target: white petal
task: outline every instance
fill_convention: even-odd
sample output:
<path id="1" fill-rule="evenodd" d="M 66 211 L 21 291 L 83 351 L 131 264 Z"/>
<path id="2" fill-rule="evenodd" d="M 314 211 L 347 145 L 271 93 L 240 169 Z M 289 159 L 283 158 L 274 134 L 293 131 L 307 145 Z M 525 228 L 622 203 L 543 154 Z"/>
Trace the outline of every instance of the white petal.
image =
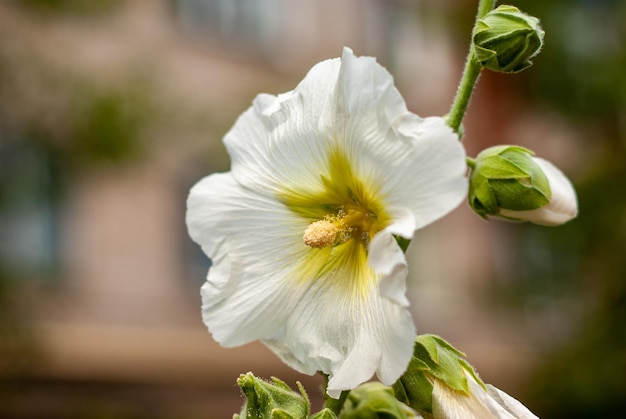
<path id="1" fill-rule="evenodd" d="M 470 393 L 467 395 L 454 391 L 438 380 L 434 381 L 433 396 L 433 412 L 435 418 L 462 419 L 466 418 L 497 419 L 537 419 L 532 413 L 518 401 L 493 386 L 487 385 L 487 390 L 475 381 L 472 375 L 465 371 Z"/>
<path id="2" fill-rule="evenodd" d="M 485 416 L 486 418 L 503 419 L 515 419 L 515 417 L 510 413 L 495 400 L 491 396 L 480 384 L 478 384 L 470 374 L 466 372 L 466 375 L 470 389 L 473 398 L 475 398 L 490 412 L 489 416 Z"/>
<path id="3" fill-rule="evenodd" d="M 422 119 L 408 111 L 388 72 L 371 57 L 355 57 L 350 50 L 345 49 L 341 60 L 330 60 L 317 64 L 294 91 L 279 96 L 261 95 L 254 101 L 254 106 L 243 114 L 224 140 L 232 159 L 233 175 L 240 183 L 265 193 L 279 193 L 285 189 L 296 190 L 307 184 L 309 190 L 323 190 L 322 175 L 328 177 L 328 154 L 337 148 L 353 164 L 357 177 L 363 181 L 380 185 L 389 209 L 408 208 L 415 214 L 416 229 L 422 227 L 443 216 L 454 208 L 464 199 L 467 189 L 465 152 L 457 137 L 441 118 Z"/>
<path id="4" fill-rule="evenodd" d="M 355 57 L 350 49 L 345 48 L 342 55 L 341 66 L 336 87 L 335 112 L 335 127 L 337 136 L 346 141 L 355 140 L 360 141 L 363 133 L 385 134 L 397 117 L 408 113 L 405 103 L 399 92 L 395 87 L 393 78 L 386 69 L 379 65 L 373 57 Z"/>
<path id="5" fill-rule="evenodd" d="M 340 269 L 329 272 L 330 277 L 315 277 L 317 270 L 313 268 L 300 279 L 294 278 L 295 269 L 302 264 L 303 252 L 317 252 L 322 259 L 324 250 L 309 249 L 300 242 L 307 221 L 294 216 L 279 203 L 239 186 L 230 174 L 216 174 L 203 179 L 191 191 L 188 203 L 187 221 L 190 234 L 214 259 L 207 281 L 202 288 L 204 320 L 216 340 L 225 346 L 239 345 L 260 338 L 292 367 L 309 374 L 319 370 L 331 374 L 329 393 L 337 396 L 341 390 L 353 388 L 377 373 L 383 383 L 391 384 L 403 373 L 412 353 L 415 328 L 408 310 L 379 294 L 376 275 L 365 282 L 370 285 L 366 296 L 355 296 L 328 287 L 337 281 L 350 281 L 363 274 L 354 271 L 362 268 L 342 262 Z M 268 255 L 281 255 L 280 261 Z M 358 249 L 361 244 L 356 242 L 352 245 Z"/>
<path id="6" fill-rule="evenodd" d="M 235 346 L 273 334 L 291 312 L 299 300 L 299 287 L 291 287 L 289 277 L 293 272 L 293 266 L 306 248 L 293 233 L 307 226 L 305 221 L 299 220 L 278 202 L 240 187 L 229 173 L 208 176 L 193 187 L 188 198 L 187 223 L 190 236 L 201 245 L 213 261 L 206 283 L 202 286 L 203 319 L 216 340 L 225 346 Z"/>
<path id="7" fill-rule="evenodd" d="M 491 385 L 487 384 L 487 388 L 489 393 L 497 403 L 503 407 L 509 412 L 517 419 L 538 419 L 538 417 L 534 414 L 520 402 L 506 393 Z"/>
<path id="8" fill-rule="evenodd" d="M 370 282 L 368 294 L 364 296 L 351 296 L 327 288 L 330 282 L 321 277 L 309 289 L 295 309 L 281 333 L 263 342 L 278 353 L 288 364 L 305 372 L 321 371 L 330 375 L 328 394 L 336 398 L 342 390 L 351 389 L 371 378 L 375 372 L 383 383 L 390 385 L 404 372 L 412 354 L 415 329 L 410 313 L 407 309 L 380 295 L 374 277 Z M 350 280 L 340 273 L 332 280 Z"/>
<path id="9" fill-rule="evenodd" d="M 333 91 L 339 70 L 340 60 L 334 59 L 319 63 L 312 68 L 300 84 L 292 91 L 276 96 L 262 94 L 255 99 L 252 107 L 242 114 L 224 138 L 224 142 L 231 157 L 233 176 L 241 183 L 257 190 L 269 193 L 289 187 L 294 187 L 304 183 L 319 183 L 319 174 L 324 170 L 329 141 L 331 137 L 330 119 L 334 111 Z"/>
<path id="10" fill-rule="evenodd" d="M 396 213 L 394 219 L 394 223 L 376 235 L 370 243 L 368 249 L 368 263 L 376 272 L 382 276 L 379 283 L 380 294 L 385 297 L 389 298 L 402 306 L 408 306 L 409 302 L 406 296 L 406 280 L 408 273 L 407 262 L 404 254 L 393 235 L 399 235 L 404 237 L 411 236 L 413 231 L 415 231 L 415 224 L 413 216 L 408 210 L 404 210 L 404 214 Z"/>
<path id="11" fill-rule="evenodd" d="M 433 402 L 432 406 L 434 419 L 460 419 L 475 418 L 488 419 L 493 417 L 487 408 L 472 394 L 468 396 L 460 392 L 453 390 L 439 380 L 435 379 L 433 385 Z"/>
<path id="12" fill-rule="evenodd" d="M 540 158 L 535 157 L 534 159 L 544 172 L 548 180 L 552 194 L 550 203 L 538 209 L 527 211 L 521 211 L 501 210 L 499 214 L 507 217 L 529 221 L 537 224 L 549 226 L 557 226 L 565 223 L 571 220 L 577 216 L 578 212 L 577 196 L 574 188 L 569 180 L 558 168 L 548 161 Z"/>
<path id="13" fill-rule="evenodd" d="M 465 152 L 457 137 L 445 124 L 442 118 L 428 118 L 423 120 L 412 114 L 407 114 L 395 122 L 392 130 L 388 131 L 386 137 L 377 145 L 376 152 L 379 166 L 388 166 L 377 171 L 376 175 L 383 186 L 381 193 L 387 197 L 386 201 L 390 208 L 408 208 L 413 212 L 415 219 L 415 227 L 420 228 L 440 218 L 456 207 L 466 196 L 467 188 Z M 362 171 L 368 171 L 367 166 Z"/>
<path id="14" fill-rule="evenodd" d="M 416 228 L 420 228 L 444 215 L 458 205 L 465 197 L 467 189 L 465 151 L 458 139 L 442 118 L 431 118 L 423 119 L 407 111 L 404 101 L 393 84 L 393 77 L 371 57 L 354 57 L 350 51 L 344 51 L 337 89 L 336 135 L 346 142 L 345 148 L 351 161 L 355 162 L 359 178 L 377 180 L 383 187 L 382 193 L 386 195 L 390 206 L 409 208 L 416 214 Z"/>

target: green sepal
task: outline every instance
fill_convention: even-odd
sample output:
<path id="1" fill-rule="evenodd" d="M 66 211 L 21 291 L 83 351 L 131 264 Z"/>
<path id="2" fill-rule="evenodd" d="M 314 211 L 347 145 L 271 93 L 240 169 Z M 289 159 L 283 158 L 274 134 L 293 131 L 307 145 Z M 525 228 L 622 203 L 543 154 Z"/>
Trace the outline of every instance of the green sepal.
<path id="1" fill-rule="evenodd" d="M 246 401 L 239 415 L 233 416 L 240 419 L 262 418 L 275 419 L 306 418 L 310 413 L 310 402 L 306 393 L 302 385 L 298 381 L 297 384 L 300 394 L 295 393 L 286 383 L 276 377 L 272 377 L 270 382 L 257 378 L 250 372 L 239 376 L 237 383 L 246 397 Z"/>
<path id="2" fill-rule="evenodd" d="M 501 209 L 517 211 L 526 211 L 540 208 L 549 203 L 551 198 L 551 191 L 548 179 L 541 168 L 533 159 L 533 152 L 518 146 L 499 146 L 486 149 L 477 156 L 474 167 L 471 172 L 468 199 L 470 205 L 474 211 L 484 218 L 490 215 L 498 215 Z"/>
<path id="3" fill-rule="evenodd" d="M 469 394 L 469 388 L 462 364 L 459 360 L 465 357 L 465 354 L 456 349 L 443 339 L 435 335 L 421 335 L 416 339 L 416 343 L 414 349 L 414 357 L 418 358 L 421 362 L 427 365 L 429 374 L 445 383 L 454 390 Z"/>
<path id="4" fill-rule="evenodd" d="M 279 408 L 276 408 L 271 411 L 270 416 L 271 419 L 302 419 L 299 417 L 297 417 L 284 410 Z"/>
<path id="5" fill-rule="evenodd" d="M 395 397 L 393 389 L 378 382 L 368 382 L 351 391 L 347 398 L 342 411 L 339 416 L 340 419 L 374 419 L 378 418 L 401 419 L 406 419 L 414 417 L 414 412 L 407 406 Z"/>
<path id="6" fill-rule="evenodd" d="M 428 368 L 424 363 L 417 358 L 413 357 L 404 374 L 392 385 L 396 398 L 405 404 L 418 411 L 432 413 L 432 397 L 433 385 L 431 381 L 427 376 L 426 372 Z"/>
<path id="7" fill-rule="evenodd" d="M 497 72 L 514 73 L 521 71 L 532 65 L 530 59 L 537 55 L 543 46 L 544 33 L 537 18 L 525 14 L 515 7 L 507 5 L 501 5 L 476 22 L 472 37 L 474 58 L 484 67 Z"/>
<path id="8" fill-rule="evenodd" d="M 405 254 L 411 241 L 410 239 L 406 239 L 400 236 L 394 236 L 395 239 L 399 246 Z"/>
<path id="9" fill-rule="evenodd" d="M 313 415 L 312 415 L 310 419 L 337 419 L 337 417 L 334 412 L 327 408 L 325 408 L 319 412 Z"/>
<path id="10" fill-rule="evenodd" d="M 432 414 L 432 396 L 434 380 L 439 380 L 452 389 L 469 396 L 470 390 L 466 375 L 468 372 L 484 388 L 484 384 L 476 374 L 474 370 L 464 358 L 465 354 L 452 346 L 445 340 L 435 335 L 426 334 L 418 336 L 415 341 L 413 356 L 406 371 L 393 386 L 397 398 L 412 408 L 423 413 Z"/>

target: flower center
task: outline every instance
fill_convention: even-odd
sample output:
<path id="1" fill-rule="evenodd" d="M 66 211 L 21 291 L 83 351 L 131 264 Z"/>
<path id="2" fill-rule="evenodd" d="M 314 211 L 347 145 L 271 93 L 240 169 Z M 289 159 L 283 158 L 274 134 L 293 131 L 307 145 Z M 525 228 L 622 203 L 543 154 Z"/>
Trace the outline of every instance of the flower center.
<path id="1" fill-rule="evenodd" d="M 362 241 L 366 245 L 375 232 L 373 227 L 376 216 L 361 206 L 354 204 L 345 204 L 337 213 L 332 215 L 328 215 L 322 219 L 311 223 L 306 229 L 303 236 L 304 243 L 311 247 L 319 249 L 343 243 L 352 238 Z"/>

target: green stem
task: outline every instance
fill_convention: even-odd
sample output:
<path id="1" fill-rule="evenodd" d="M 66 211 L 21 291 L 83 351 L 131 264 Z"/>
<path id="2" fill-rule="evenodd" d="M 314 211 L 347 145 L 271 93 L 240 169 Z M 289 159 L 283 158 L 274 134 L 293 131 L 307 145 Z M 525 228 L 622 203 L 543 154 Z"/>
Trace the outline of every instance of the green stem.
<path id="1" fill-rule="evenodd" d="M 467 166 L 473 169 L 476 167 L 476 161 L 475 159 L 468 156 L 467 155 L 466 160 Z"/>
<path id="2" fill-rule="evenodd" d="M 460 127 L 471 98 L 474 88 L 482 70 L 482 66 L 476 61 L 473 50 L 470 43 L 470 48 L 465 65 L 459 86 L 451 108 L 447 117 L 447 123 L 460 137 Z M 476 22 L 483 17 L 495 7 L 496 0 L 480 0 L 476 17 Z"/>
<path id="3" fill-rule="evenodd" d="M 324 407 L 330 409 L 335 415 L 339 416 L 345 402 L 350 391 L 342 391 L 339 398 L 335 399 L 327 397 L 324 404 Z"/>
<path id="4" fill-rule="evenodd" d="M 452 106 L 447 117 L 447 124 L 459 135 L 461 124 L 469 103 L 475 85 L 479 77 L 482 67 L 474 58 L 473 50 L 470 50 L 467 59 L 459 87 Z"/>
<path id="5" fill-rule="evenodd" d="M 488 13 L 492 10 L 493 10 L 495 6 L 496 0 L 480 0 L 479 2 L 476 21 L 482 18 Z"/>
<path id="6" fill-rule="evenodd" d="M 324 378 L 324 407 L 329 409 L 338 416 L 341 411 L 346 400 L 350 392 L 350 390 L 342 391 L 339 398 L 335 399 L 328 396 L 326 392 L 328 385 L 329 378 L 327 374 L 323 374 Z"/>

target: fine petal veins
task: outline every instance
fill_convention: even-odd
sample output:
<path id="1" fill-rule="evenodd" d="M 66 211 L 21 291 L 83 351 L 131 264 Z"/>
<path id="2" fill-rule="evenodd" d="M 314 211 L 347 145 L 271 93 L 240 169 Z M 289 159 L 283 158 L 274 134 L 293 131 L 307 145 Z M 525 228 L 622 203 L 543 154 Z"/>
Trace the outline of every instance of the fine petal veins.
<path id="1" fill-rule="evenodd" d="M 341 58 L 317 63 L 294 90 L 277 96 L 260 94 L 223 139 L 233 162 L 231 172 L 207 176 L 192 188 L 188 199 L 187 224 L 191 238 L 199 243 L 214 263 L 202 288 L 203 319 L 214 338 L 224 346 L 234 346 L 260 339 L 291 367 L 308 374 L 320 371 L 329 375 L 328 394 L 337 398 L 342 390 L 352 389 L 376 374 L 383 383 L 392 384 L 405 370 L 412 354 L 415 329 L 406 298 L 407 261 L 395 238 L 412 239 L 416 230 L 447 214 L 463 200 L 467 187 L 464 151 L 457 138 L 440 117 L 423 119 L 408 111 L 388 72 L 371 57 L 357 57 L 346 47 Z"/>

